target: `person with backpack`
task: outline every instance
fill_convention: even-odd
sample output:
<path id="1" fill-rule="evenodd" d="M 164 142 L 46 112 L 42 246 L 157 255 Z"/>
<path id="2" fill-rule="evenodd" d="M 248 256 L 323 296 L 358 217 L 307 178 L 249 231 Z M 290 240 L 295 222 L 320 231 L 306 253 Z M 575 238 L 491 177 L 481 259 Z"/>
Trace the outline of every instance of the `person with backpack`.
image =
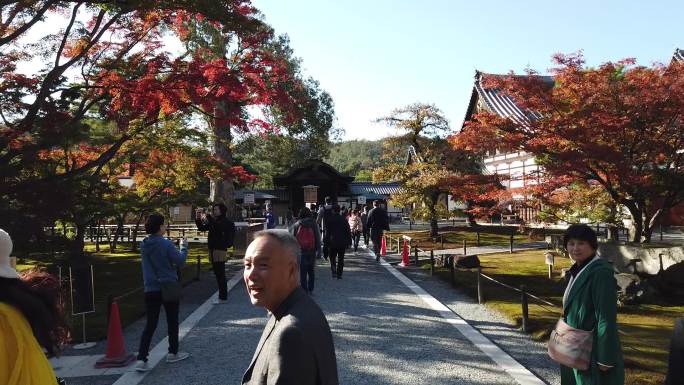
<path id="1" fill-rule="evenodd" d="M 329 254 L 329 248 L 325 238 L 326 224 L 327 220 L 331 217 L 333 213 L 333 209 L 332 198 L 328 196 L 324 198 L 325 204 L 319 208 L 316 221 L 323 235 L 322 253 L 322 257 L 327 261 Z"/>
<path id="2" fill-rule="evenodd" d="M 340 206 L 335 204 L 332 209 L 333 213 L 328 219 L 324 239 L 329 248 L 329 255 L 331 263 L 332 277 L 334 278 L 341 279 L 344 265 L 344 259 L 346 248 L 351 244 L 351 232 L 348 223 L 340 214 Z"/>
<path id="3" fill-rule="evenodd" d="M 228 249 L 233 247 L 236 229 L 234 223 L 226 217 L 227 207 L 222 203 L 217 203 L 212 206 L 212 216 L 205 213 L 200 209 L 197 210 L 195 219 L 198 230 L 203 231 L 208 231 L 208 240 L 209 257 L 217 282 L 219 295 L 213 304 L 223 304 L 227 303 L 227 284 L 225 270 Z"/>
<path id="4" fill-rule="evenodd" d="M 381 242 L 384 231 L 389 231 L 389 220 L 387 212 L 381 207 L 378 200 L 372 202 L 374 207 L 368 214 L 367 225 L 370 231 L 370 235 L 376 257 L 376 261 L 379 261 Z"/>
<path id="5" fill-rule="evenodd" d="M 311 216 L 311 211 L 305 207 L 299 211 L 299 220 L 292 226 L 292 234 L 297 240 L 300 246 L 301 251 L 300 262 L 300 282 L 302 287 L 307 293 L 311 294 L 314 290 L 315 274 L 315 262 L 316 256 L 321 254 L 321 235 L 317 224 Z"/>

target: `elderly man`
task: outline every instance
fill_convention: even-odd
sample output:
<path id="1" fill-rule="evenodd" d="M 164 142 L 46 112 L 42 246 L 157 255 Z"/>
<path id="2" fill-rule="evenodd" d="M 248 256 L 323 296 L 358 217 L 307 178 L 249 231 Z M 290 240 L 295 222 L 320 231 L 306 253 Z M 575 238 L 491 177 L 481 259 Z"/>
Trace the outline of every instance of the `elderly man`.
<path id="1" fill-rule="evenodd" d="M 247 249 L 244 260 L 244 279 L 249 296 L 253 305 L 265 308 L 272 314 L 263 332 L 252 360 L 243 377 L 242 384 L 338 385 L 338 381 L 335 352 L 330 328 L 322 311 L 300 286 L 299 273 L 299 261 L 300 248 L 297 240 L 287 232 L 282 230 L 265 230 L 255 234 L 254 240 Z"/>

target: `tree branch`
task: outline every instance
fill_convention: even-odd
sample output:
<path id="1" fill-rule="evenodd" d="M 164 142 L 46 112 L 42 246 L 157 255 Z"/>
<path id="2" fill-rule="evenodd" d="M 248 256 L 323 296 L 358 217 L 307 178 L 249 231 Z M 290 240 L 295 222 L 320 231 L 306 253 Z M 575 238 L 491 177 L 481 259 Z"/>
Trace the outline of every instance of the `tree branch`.
<path id="1" fill-rule="evenodd" d="M 30 28 L 36 23 L 41 20 L 46 11 L 55 4 L 58 2 L 55 0 L 48 0 L 38 11 L 34 17 L 28 22 L 17 29 L 14 32 L 7 36 L 0 38 L 0 47 L 6 44 L 11 42 L 25 32 Z M 19 1 L 2 1 L 0 5 L 3 6 L 18 2 Z"/>

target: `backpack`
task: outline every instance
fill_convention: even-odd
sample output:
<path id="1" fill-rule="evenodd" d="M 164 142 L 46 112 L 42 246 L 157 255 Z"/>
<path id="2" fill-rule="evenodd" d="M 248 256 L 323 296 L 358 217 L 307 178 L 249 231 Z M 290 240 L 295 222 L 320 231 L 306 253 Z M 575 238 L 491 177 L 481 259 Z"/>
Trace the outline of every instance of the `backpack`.
<path id="1" fill-rule="evenodd" d="M 348 223 L 340 216 L 338 215 L 334 217 L 331 216 L 329 224 L 332 225 L 326 230 L 327 238 L 331 246 L 340 248 L 349 245 L 351 242 L 351 238 Z"/>
<path id="2" fill-rule="evenodd" d="M 300 225 L 298 232 L 297 230 L 296 238 L 303 252 L 309 252 L 315 250 L 315 237 L 314 232 L 310 226 Z"/>

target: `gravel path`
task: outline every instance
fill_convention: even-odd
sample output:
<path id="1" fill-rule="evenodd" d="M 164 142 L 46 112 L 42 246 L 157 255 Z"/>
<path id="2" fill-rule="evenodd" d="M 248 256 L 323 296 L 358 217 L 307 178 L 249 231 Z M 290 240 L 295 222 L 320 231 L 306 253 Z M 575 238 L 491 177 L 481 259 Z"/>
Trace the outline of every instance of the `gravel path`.
<path id="1" fill-rule="evenodd" d="M 332 280 L 328 263 L 321 262 L 317 268 L 315 299 L 323 309 L 331 326 L 335 343 L 341 384 L 514 384 L 513 380 L 488 358 L 395 278 L 370 258 L 364 250 L 348 256 L 343 280 Z M 181 346 L 194 355 L 189 359 L 175 364 L 160 363 L 141 383 L 150 385 L 174 383 L 193 384 L 239 384 L 244 370 L 248 365 L 266 321 L 265 311 L 251 306 L 243 286 L 239 283 L 229 294 L 229 304 L 214 307 L 183 340 Z"/>
<path id="2" fill-rule="evenodd" d="M 340 384 L 515 384 L 514 380 L 412 292 L 369 256 L 364 248 L 357 253 L 348 253 L 343 280 L 332 280 L 328 262 L 320 261 L 316 270 L 316 287 L 313 297 L 322 308 L 331 326 L 337 354 Z M 248 365 L 267 319 L 265 311 L 250 304 L 242 282 L 230 291 L 228 304 L 215 306 L 181 341 L 181 349 L 192 353 L 189 359 L 173 364 L 162 361 L 145 377 L 141 384 L 240 384 L 243 372 Z M 558 368 L 546 355 L 544 346 L 531 340 L 517 330 L 501 315 L 475 303 L 471 298 L 419 269 L 409 268 L 400 271 L 458 314 L 521 363 L 549 384 L 559 384 Z M 208 275 L 197 286 L 191 285 L 184 301 L 187 307 L 181 309 L 182 319 L 216 290 L 212 275 Z M 116 376 L 68 378 L 69 385 L 93 384 L 104 385 L 114 383 Z M 125 331 L 128 350 L 136 351 L 141 325 L 134 324 Z M 154 340 L 159 340 L 166 334 L 161 321 Z M 229 266 L 230 275 L 239 274 L 240 264 Z"/>
<path id="3" fill-rule="evenodd" d="M 437 278 L 430 277 L 429 272 L 419 268 L 412 267 L 399 270 L 404 274 L 482 333 L 529 370 L 549 384 L 560 384 L 560 367 L 547 356 L 546 344 L 532 340 L 528 335 L 520 331 L 502 314 L 479 304 L 472 298 L 457 288 L 452 288 L 450 284 Z"/>

